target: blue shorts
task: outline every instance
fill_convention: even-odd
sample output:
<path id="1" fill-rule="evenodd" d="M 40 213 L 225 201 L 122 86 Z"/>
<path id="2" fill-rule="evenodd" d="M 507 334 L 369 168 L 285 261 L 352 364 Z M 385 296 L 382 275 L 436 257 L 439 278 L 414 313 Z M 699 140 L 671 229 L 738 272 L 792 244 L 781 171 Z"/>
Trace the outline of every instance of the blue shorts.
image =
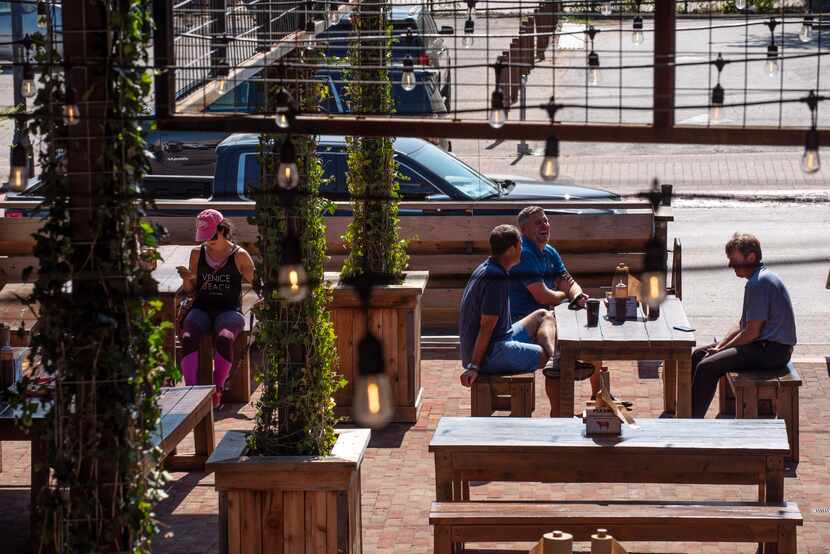
<path id="1" fill-rule="evenodd" d="M 481 366 L 481 373 L 506 375 L 532 372 L 539 368 L 540 360 L 543 350 L 540 345 L 533 343 L 527 331 L 519 322 L 512 324 L 510 336 L 505 340 L 493 343 Z"/>

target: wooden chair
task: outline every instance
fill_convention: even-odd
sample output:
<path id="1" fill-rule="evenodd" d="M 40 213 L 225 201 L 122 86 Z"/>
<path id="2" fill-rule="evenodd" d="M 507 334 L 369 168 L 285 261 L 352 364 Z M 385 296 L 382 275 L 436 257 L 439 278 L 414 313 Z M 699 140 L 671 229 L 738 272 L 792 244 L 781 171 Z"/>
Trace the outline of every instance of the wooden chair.
<path id="1" fill-rule="evenodd" d="M 471 387 L 471 417 L 489 417 L 496 411 L 509 411 L 511 417 L 531 417 L 535 406 L 535 385 L 534 372 L 514 375 L 490 375 L 480 374 Z"/>
<path id="2" fill-rule="evenodd" d="M 784 419 L 787 429 L 791 453 L 789 459 L 795 463 L 799 463 L 799 389 L 803 382 L 791 361 L 786 367 L 777 372 L 748 372 L 727 374 L 719 381 L 719 411 L 721 415 L 732 415 L 739 419 L 746 418 L 769 418 Z"/>

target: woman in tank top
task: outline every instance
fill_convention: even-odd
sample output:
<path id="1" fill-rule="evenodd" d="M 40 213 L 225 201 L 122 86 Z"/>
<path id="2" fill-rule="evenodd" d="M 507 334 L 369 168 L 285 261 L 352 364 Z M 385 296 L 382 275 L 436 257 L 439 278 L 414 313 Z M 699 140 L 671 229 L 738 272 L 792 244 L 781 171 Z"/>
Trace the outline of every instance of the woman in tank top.
<path id="1" fill-rule="evenodd" d="M 197 384 L 198 360 L 199 345 L 204 335 L 210 332 L 214 333 L 214 380 L 215 388 L 213 400 L 215 408 L 221 406 L 222 391 L 233 364 L 234 342 L 244 327 L 244 318 L 241 311 L 242 282 L 252 283 L 254 271 L 253 261 L 246 251 L 231 241 L 231 227 L 218 210 L 208 209 L 201 212 L 197 217 L 196 241 L 203 244 L 191 252 L 188 270 L 180 269 L 184 292 L 195 293 L 193 306 L 183 323 L 181 369 L 188 386 Z"/>

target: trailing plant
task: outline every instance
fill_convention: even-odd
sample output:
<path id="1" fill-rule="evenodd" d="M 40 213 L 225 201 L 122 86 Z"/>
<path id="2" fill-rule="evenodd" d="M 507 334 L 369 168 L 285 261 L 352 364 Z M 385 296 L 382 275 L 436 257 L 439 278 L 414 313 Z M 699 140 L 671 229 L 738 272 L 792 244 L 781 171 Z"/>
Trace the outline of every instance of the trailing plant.
<path id="1" fill-rule="evenodd" d="M 49 36 L 36 36 L 38 66 L 43 68 L 28 131 L 40 137 L 43 146 L 40 162 L 46 220 L 35 236 L 34 254 L 39 264 L 30 303 L 39 309 L 39 331 L 32 338 L 32 354 L 55 386 L 40 385 L 52 399 L 46 417 L 45 436 L 52 479 L 36 504 L 44 516 L 43 529 L 35 530 L 49 550 L 60 552 L 149 552 L 156 526 L 152 513 L 153 505 L 164 496 L 165 474 L 156 468 L 161 454 L 151 439 L 159 419 L 158 394 L 165 377 L 163 337 L 169 326 L 154 323 L 161 304 L 146 262 L 155 260 L 156 230 L 140 219 L 149 203 L 141 198 L 139 184 L 146 168 L 144 133 L 140 116 L 152 84 L 147 47 L 152 26 L 150 0 L 89 0 L 84 7 L 106 22 L 108 40 L 98 44 L 107 55 L 86 68 L 94 87 L 81 93 L 103 100 L 95 104 L 99 119 L 82 112 L 78 134 L 90 131 L 91 139 L 79 146 L 61 119 L 67 83 Z M 20 425 L 30 425 L 35 406 L 26 396 L 37 384 L 28 378 L 19 384 L 13 402 L 23 410 Z M 91 180 L 93 193 L 80 199 L 76 194 Z"/>
<path id="2" fill-rule="evenodd" d="M 256 201 L 255 215 L 249 221 L 258 227 L 257 249 L 262 259 L 256 264 L 255 287 L 262 300 L 254 309 L 258 322 L 255 340 L 262 352 L 262 369 L 258 379 L 263 385 L 263 392 L 257 404 L 256 424 L 248 442 L 251 452 L 261 455 L 329 455 L 335 443 L 334 392 L 346 383 L 335 371 L 337 362 L 336 341 L 330 314 L 327 307 L 331 292 L 324 285 L 324 266 L 326 259 L 326 240 L 323 213 L 334 207 L 320 196 L 319 189 L 324 180 L 322 164 L 316 153 L 316 136 L 264 134 L 260 138 L 260 187 L 253 194 Z M 281 295 L 277 276 L 285 260 L 287 239 L 294 238 L 300 249 L 300 258 L 308 278 L 308 292 L 302 301 L 291 303 Z M 281 190 L 276 179 L 282 145 L 285 140 L 293 141 L 300 178 L 299 187 L 290 191 Z M 318 101 L 322 92 L 307 72 L 301 70 L 296 79 L 291 79 L 292 93 L 303 113 L 317 111 Z M 273 90 L 269 97 L 274 99 L 278 90 Z M 306 65 L 313 66 L 313 61 L 305 59 Z"/>
<path id="3" fill-rule="evenodd" d="M 348 253 L 341 273 L 346 279 L 366 273 L 380 275 L 397 282 L 401 281 L 407 264 L 406 241 L 400 238 L 400 225 L 398 216 L 399 186 L 396 180 L 397 165 L 394 159 L 393 141 L 389 138 L 361 137 L 347 137 L 347 186 L 351 197 L 354 216 L 343 237 Z M 382 114 L 392 113 L 394 109 L 391 94 L 391 85 L 386 67 L 390 62 L 391 25 L 384 16 L 391 7 L 388 2 L 358 2 L 352 16 L 355 39 L 350 43 L 348 55 L 350 65 L 349 80 L 346 87 L 351 111 L 355 113 Z M 362 38 L 361 33 L 377 38 Z"/>

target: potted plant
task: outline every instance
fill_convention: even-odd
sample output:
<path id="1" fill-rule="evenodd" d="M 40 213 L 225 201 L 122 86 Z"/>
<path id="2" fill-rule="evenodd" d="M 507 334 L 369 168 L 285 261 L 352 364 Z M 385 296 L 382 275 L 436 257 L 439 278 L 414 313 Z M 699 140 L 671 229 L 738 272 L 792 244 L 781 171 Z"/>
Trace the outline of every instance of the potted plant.
<path id="1" fill-rule="evenodd" d="M 322 215 L 328 204 L 318 195 L 323 173 L 312 136 L 284 135 L 262 135 L 260 143 L 261 188 L 253 193 L 257 209 L 250 222 L 258 227 L 257 249 L 261 257 L 256 268 L 255 287 L 262 300 L 253 308 L 258 321 L 255 338 L 262 353 L 259 379 L 263 388 L 257 407 L 255 428 L 249 432 L 231 431 L 226 434 L 207 463 L 207 470 L 215 472 L 215 486 L 220 494 L 220 552 L 272 552 L 276 541 L 287 551 L 360 553 L 362 549 L 360 466 L 370 436 L 367 429 L 335 431 L 334 396 L 343 379 L 336 374 L 335 338 L 327 305 L 330 294 L 324 283 L 325 231 Z M 307 76 L 290 92 L 281 85 L 275 93 L 273 110 L 281 125 L 291 126 L 295 110 L 314 111 L 315 86 L 301 83 L 313 81 Z M 277 73 L 285 79 L 285 65 Z"/>
<path id="2" fill-rule="evenodd" d="M 349 382 L 336 397 L 338 416 L 353 413 L 355 419 L 371 426 L 381 426 L 387 421 L 416 422 L 421 404 L 422 390 L 420 376 L 420 323 L 421 299 L 428 277 L 427 272 L 404 272 L 408 259 L 405 240 L 400 237 L 398 210 L 399 195 L 392 138 L 347 137 L 347 184 L 352 199 L 353 217 L 343 238 L 348 251 L 331 306 L 340 361 L 340 371 Z M 357 4 L 352 17 L 356 39 L 349 46 L 350 79 L 347 89 L 351 111 L 357 114 L 390 113 L 394 111 L 387 67 L 390 59 L 391 29 L 385 17 L 389 5 L 374 3 L 364 6 Z M 412 59 L 404 60 L 404 79 L 414 79 Z"/>

